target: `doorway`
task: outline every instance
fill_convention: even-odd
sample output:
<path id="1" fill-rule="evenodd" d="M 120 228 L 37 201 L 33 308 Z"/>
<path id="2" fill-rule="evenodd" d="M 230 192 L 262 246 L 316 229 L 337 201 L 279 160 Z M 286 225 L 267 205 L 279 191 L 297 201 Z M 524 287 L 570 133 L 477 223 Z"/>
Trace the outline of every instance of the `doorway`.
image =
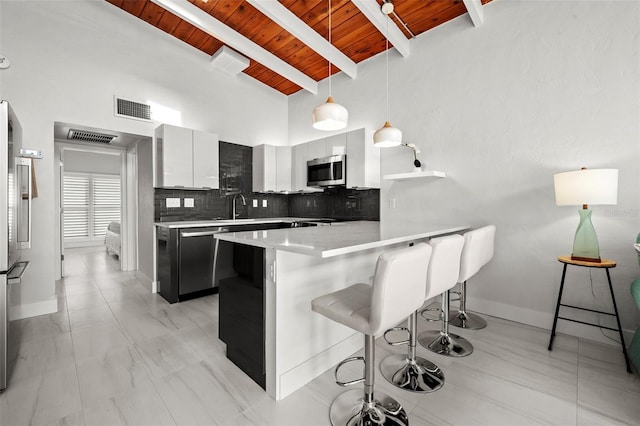
<path id="1" fill-rule="evenodd" d="M 151 141 L 148 137 L 55 122 L 54 130 L 55 152 L 54 159 L 59 171 L 56 175 L 58 226 L 56 246 L 59 262 L 56 262 L 56 272 L 58 279 L 64 277 L 64 257 L 65 247 L 102 246 L 104 250 L 118 262 L 122 271 L 137 271 L 137 143 L 142 140 Z M 71 134 L 86 134 L 93 138 L 97 135 L 110 135 L 113 139 L 111 143 L 72 139 Z"/>

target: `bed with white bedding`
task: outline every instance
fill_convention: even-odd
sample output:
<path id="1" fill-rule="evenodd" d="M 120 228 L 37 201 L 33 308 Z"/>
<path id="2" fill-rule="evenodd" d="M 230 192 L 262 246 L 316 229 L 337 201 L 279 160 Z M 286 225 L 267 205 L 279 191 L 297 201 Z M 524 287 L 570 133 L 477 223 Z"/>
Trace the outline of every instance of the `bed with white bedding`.
<path id="1" fill-rule="evenodd" d="M 106 233 L 105 240 L 105 244 L 107 253 L 113 253 L 120 256 L 121 243 L 120 222 L 113 221 L 109 223 Z"/>

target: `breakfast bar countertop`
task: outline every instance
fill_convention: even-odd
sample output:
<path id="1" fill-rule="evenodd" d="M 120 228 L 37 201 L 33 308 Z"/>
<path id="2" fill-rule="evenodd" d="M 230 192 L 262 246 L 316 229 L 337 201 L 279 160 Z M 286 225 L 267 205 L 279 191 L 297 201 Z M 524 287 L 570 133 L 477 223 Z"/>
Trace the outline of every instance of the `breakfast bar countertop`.
<path id="1" fill-rule="evenodd" d="M 383 226 L 379 221 L 356 221 L 354 222 L 340 222 L 327 226 L 320 226 L 299 228 L 219 233 L 214 238 L 224 241 L 320 257 L 327 258 L 400 243 L 423 239 L 450 233 L 455 233 L 470 229 L 468 225 L 435 224 L 411 227 L 390 225 Z"/>

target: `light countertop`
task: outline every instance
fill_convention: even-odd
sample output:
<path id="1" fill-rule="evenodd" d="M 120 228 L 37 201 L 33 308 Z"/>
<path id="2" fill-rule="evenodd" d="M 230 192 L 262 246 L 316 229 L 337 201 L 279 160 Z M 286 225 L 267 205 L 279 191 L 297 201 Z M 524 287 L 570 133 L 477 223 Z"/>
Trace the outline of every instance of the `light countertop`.
<path id="1" fill-rule="evenodd" d="M 446 234 L 459 232 L 469 229 L 469 225 L 435 224 L 429 224 L 411 229 L 391 225 L 383 226 L 380 222 L 366 221 L 340 222 L 327 226 L 251 231 L 220 233 L 215 236 L 219 240 L 273 249 L 326 258 L 404 242 L 408 242 Z"/>
<path id="2" fill-rule="evenodd" d="M 266 218 L 244 219 L 228 219 L 212 220 L 190 221 L 157 222 L 153 225 L 160 227 L 171 228 L 184 228 L 207 227 L 211 227 L 235 225 L 257 224 L 278 223 L 289 223 L 302 221 L 307 222 L 321 221 L 325 219 L 311 218 L 283 217 L 279 217 L 277 218 Z"/>

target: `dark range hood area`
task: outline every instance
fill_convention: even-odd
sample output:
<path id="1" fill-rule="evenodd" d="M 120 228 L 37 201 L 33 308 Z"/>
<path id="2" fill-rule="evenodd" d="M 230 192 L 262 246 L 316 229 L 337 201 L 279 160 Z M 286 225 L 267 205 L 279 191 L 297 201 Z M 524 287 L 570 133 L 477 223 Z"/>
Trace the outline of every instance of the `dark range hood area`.
<path id="1" fill-rule="evenodd" d="M 371 220 L 378 221 L 380 217 L 380 189 L 357 190 L 340 187 L 325 188 L 324 192 L 280 194 L 276 193 L 252 193 L 252 147 L 220 141 L 219 145 L 220 161 L 220 190 L 188 190 L 176 188 L 155 188 L 154 198 L 154 221 L 161 222 L 188 220 L 209 220 L 219 218 L 227 219 L 231 217 L 233 194 L 243 193 L 247 205 L 243 204 L 239 196 L 236 200 L 236 209 L 242 218 L 291 217 L 320 218 L 330 218 L 338 220 Z M 194 198 L 194 207 L 167 208 L 165 198 Z M 258 199 L 258 207 L 253 207 L 253 199 Z M 262 207 L 264 199 L 267 203 L 267 207 Z"/>

